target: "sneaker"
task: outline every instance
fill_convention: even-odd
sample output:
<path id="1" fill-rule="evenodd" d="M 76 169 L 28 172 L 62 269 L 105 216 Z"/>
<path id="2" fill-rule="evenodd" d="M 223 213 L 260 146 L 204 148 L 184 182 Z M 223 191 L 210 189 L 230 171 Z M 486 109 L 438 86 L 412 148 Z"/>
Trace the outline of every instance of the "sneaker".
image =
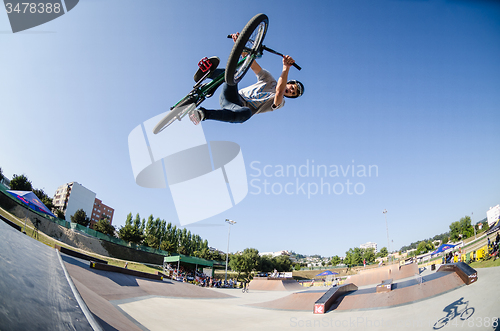
<path id="1" fill-rule="evenodd" d="M 205 58 L 199 61 L 201 62 L 205 59 L 207 61 L 211 63 L 210 72 L 209 76 L 206 77 L 208 77 L 216 70 L 220 62 L 220 60 L 218 57 L 214 56 L 207 59 L 208 58 Z M 194 76 L 194 80 L 195 82 L 199 82 L 205 75 L 208 72 L 202 70 L 200 67 L 195 74 Z"/>
<path id="2" fill-rule="evenodd" d="M 192 111 L 189 115 L 190 120 L 194 123 L 193 124 L 197 125 L 206 118 L 205 117 L 203 110 L 205 109 L 201 108 L 200 109 L 196 109 Z"/>

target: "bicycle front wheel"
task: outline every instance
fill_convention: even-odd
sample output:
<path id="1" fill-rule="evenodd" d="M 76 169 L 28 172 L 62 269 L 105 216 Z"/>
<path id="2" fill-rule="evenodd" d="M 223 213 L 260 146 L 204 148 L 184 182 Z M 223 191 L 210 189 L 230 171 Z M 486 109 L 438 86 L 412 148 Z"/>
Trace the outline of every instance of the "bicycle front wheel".
<path id="1" fill-rule="evenodd" d="M 226 66 L 225 78 L 226 84 L 233 86 L 239 83 L 246 73 L 255 59 L 261 51 L 261 47 L 268 28 L 268 17 L 264 14 L 256 14 L 246 25 L 240 34 L 233 47 Z M 242 63 L 240 65 L 240 58 L 243 57 Z"/>
<path id="2" fill-rule="evenodd" d="M 475 310 L 473 307 L 469 307 L 469 308 L 465 310 L 465 311 L 461 313 L 460 318 L 462 320 L 466 320 L 473 315 L 473 314 Z"/>
<path id="3" fill-rule="evenodd" d="M 153 134 L 157 134 L 162 131 L 170 125 L 176 120 L 180 120 L 189 112 L 196 108 L 196 104 L 192 98 L 189 96 L 182 100 L 169 112 L 157 123 L 153 129 Z"/>

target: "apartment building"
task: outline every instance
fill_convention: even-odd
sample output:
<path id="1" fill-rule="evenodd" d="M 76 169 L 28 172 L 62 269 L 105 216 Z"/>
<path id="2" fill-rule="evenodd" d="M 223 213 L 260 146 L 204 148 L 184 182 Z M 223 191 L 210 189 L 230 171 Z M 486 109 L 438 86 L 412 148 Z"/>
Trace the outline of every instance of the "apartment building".
<path id="1" fill-rule="evenodd" d="M 114 209 L 110 207 L 103 203 L 100 199 L 96 198 L 94 202 L 94 205 L 93 210 L 91 216 L 91 226 L 96 223 L 102 218 L 106 218 L 107 219 L 112 223 L 112 221 L 114 213 Z"/>
<path id="2" fill-rule="evenodd" d="M 82 209 L 91 220 L 90 228 L 104 215 L 112 224 L 112 220 L 114 213 L 114 209 L 104 204 L 101 200 L 96 198 L 96 193 L 86 188 L 77 182 L 72 182 L 59 186 L 54 195 L 53 202 L 54 206 L 58 208 L 64 212 L 66 221 L 71 222 L 71 216 L 74 215 L 77 210 Z"/>
<path id="3" fill-rule="evenodd" d="M 368 242 L 364 244 L 359 245 L 361 249 L 365 248 L 363 249 L 373 248 L 375 253 L 377 253 L 377 243 L 372 242 Z"/>

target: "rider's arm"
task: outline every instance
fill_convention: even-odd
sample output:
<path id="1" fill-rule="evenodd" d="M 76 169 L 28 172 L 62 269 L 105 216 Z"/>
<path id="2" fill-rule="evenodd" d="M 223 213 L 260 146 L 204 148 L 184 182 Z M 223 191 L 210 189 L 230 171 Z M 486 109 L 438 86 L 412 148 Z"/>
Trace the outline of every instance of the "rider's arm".
<path id="1" fill-rule="evenodd" d="M 288 79 L 288 75 L 290 68 L 293 64 L 295 62 L 289 55 L 283 57 L 283 69 L 281 74 L 277 81 L 276 92 L 274 100 L 274 104 L 275 106 L 279 106 L 283 102 L 284 94 L 286 87 L 286 86 Z"/>
<path id="2" fill-rule="evenodd" d="M 251 67 L 250 67 L 255 74 L 258 75 L 262 69 L 260 65 L 254 60 L 252 63 Z"/>

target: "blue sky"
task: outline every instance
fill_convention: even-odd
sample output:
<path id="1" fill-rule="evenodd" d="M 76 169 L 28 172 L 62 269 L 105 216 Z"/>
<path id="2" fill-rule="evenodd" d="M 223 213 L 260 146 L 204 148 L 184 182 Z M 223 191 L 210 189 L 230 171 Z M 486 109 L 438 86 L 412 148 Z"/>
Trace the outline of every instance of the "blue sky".
<path id="1" fill-rule="evenodd" d="M 270 22 L 265 45 L 294 57 L 304 70 L 291 70 L 290 76 L 304 82 L 307 92 L 298 100 L 287 100 L 285 108 L 256 116 L 242 125 L 204 121 L 203 127 L 207 140 L 231 141 L 240 144 L 247 171 L 250 193 L 232 209 L 186 228 L 208 240 L 211 246 L 227 249 L 227 218 L 237 221 L 231 230 L 230 252 L 253 246 L 263 252 L 287 249 L 303 254 L 342 255 L 350 248 L 371 241 L 387 247 L 387 235 L 383 209 L 388 209 L 387 218 L 392 249 L 448 231 L 450 223 L 472 213 L 475 222 L 486 217 L 487 208 L 500 203 L 499 145 L 500 139 L 500 5 L 492 1 L 305 1 L 271 2 L 215 1 L 209 6 L 204 1 L 81 1 L 73 10 L 55 20 L 26 31 L 13 34 L 6 14 L 0 14 L 1 63 L 0 106 L 2 117 L 0 165 L 5 175 L 26 174 L 34 184 L 52 196 L 58 186 L 75 180 L 95 192 L 102 201 L 115 209 L 114 225 L 122 226 L 129 211 L 146 219 L 151 214 L 178 225 L 178 219 L 169 189 L 146 189 L 135 184 L 127 144 L 128 135 L 137 125 L 167 110 L 190 90 L 197 63 L 201 57 L 218 55 L 224 65 L 233 44 L 225 35 L 240 30 L 251 17 L 260 12 L 268 14 Z M 281 58 L 266 53 L 259 63 L 277 78 L 281 69 Z M 304 194 L 299 188 L 328 182 L 337 192 Z M 309 176 L 275 173 L 282 167 L 305 168 L 308 164 Z M 312 165 L 330 168 L 328 176 L 312 176 Z M 218 95 L 203 104 L 208 108 L 218 106 Z M 331 169 L 357 169 L 334 177 Z M 357 170 L 371 167 L 377 171 L 363 177 Z M 250 73 L 241 84 L 242 88 L 256 80 Z M 264 192 L 264 179 L 268 182 L 269 195 Z M 288 184 L 291 193 L 280 192 Z"/>

